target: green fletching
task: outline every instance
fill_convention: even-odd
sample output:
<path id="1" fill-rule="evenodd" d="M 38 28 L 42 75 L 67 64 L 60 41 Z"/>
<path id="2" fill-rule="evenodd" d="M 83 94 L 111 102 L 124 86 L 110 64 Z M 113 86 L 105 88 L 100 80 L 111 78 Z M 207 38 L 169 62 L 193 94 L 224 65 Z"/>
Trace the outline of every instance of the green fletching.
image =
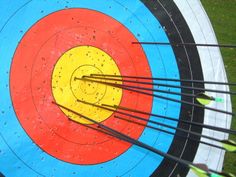
<path id="1" fill-rule="evenodd" d="M 211 103 L 211 101 L 215 101 L 215 98 L 211 97 L 204 93 L 199 93 L 198 95 L 197 93 L 196 99 L 199 103 L 203 105 L 207 105 Z"/>
<path id="2" fill-rule="evenodd" d="M 224 101 L 224 99 L 222 98 L 217 97 L 219 98 L 215 98 L 215 101 L 221 103 L 225 102 Z"/>
<path id="3" fill-rule="evenodd" d="M 197 98 L 197 100 L 200 104 L 205 105 L 207 105 L 211 103 L 211 100 L 203 98 Z"/>
<path id="4" fill-rule="evenodd" d="M 236 176 L 230 173 L 218 172 L 211 172 L 209 171 L 208 173 L 208 170 L 207 166 L 206 166 L 203 164 L 195 164 L 195 166 L 191 165 L 189 165 L 189 168 L 199 177 L 234 177 Z M 202 167 L 203 169 L 201 169 L 201 165 Z M 206 170 L 203 170 L 205 169 L 206 167 Z"/>
<path id="5" fill-rule="evenodd" d="M 230 152 L 236 152 L 236 142 L 235 142 L 231 140 L 223 140 L 221 141 L 223 148 L 224 146 L 224 149 Z"/>
<path id="6" fill-rule="evenodd" d="M 209 175 L 207 172 L 195 166 L 190 165 L 190 169 L 199 177 L 208 177 Z"/>
<path id="7" fill-rule="evenodd" d="M 223 103 L 224 101 L 224 99 L 219 97 L 215 98 L 211 96 L 206 95 L 208 94 L 203 93 L 199 93 L 196 98 L 196 99 L 200 104 L 204 105 L 208 105 L 212 102 L 211 101 L 219 102 L 217 103 Z"/>

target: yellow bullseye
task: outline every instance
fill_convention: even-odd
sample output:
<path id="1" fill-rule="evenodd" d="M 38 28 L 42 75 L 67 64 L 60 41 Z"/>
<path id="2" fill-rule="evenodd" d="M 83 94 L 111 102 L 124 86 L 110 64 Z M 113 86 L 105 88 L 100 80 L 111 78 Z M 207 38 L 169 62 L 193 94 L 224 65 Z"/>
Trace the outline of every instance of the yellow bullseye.
<path id="1" fill-rule="evenodd" d="M 119 70 L 114 60 L 107 54 L 103 51 L 95 47 L 89 46 L 80 46 L 71 49 L 63 54 L 59 59 L 54 68 L 52 76 L 52 91 L 55 101 L 60 104 L 88 117 L 92 118 L 98 122 L 102 122 L 103 121 L 111 116 L 113 112 L 78 102 L 80 100 L 99 105 L 104 104 L 115 105 L 119 105 L 122 97 L 122 91 L 121 89 L 106 85 L 88 81 L 74 79 L 77 78 L 81 78 L 85 75 L 96 74 L 113 74 L 120 75 Z M 74 120 L 84 124 L 91 124 L 91 123 L 76 115 L 68 111 L 61 108 L 65 115 L 69 117 Z"/>

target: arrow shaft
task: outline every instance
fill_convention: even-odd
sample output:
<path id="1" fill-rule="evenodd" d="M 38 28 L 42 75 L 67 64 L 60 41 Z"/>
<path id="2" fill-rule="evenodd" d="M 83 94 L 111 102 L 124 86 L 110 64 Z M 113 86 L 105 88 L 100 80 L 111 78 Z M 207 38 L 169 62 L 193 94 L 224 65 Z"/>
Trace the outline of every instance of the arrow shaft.
<path id="1" fill-rule="evenodd" d="M 175 88 L 179 88 L 189 90 L 202 91 L 206 91 L 210 92 L 219 93 L 227 94 L 236 95 L 236 92 L 224 91 L 220 90 L 210 89 L 195 87 L 183 86 L 177 85 L 165 84 L 161 83 L 145 82 L 137 81 L 122 79 L 109 78 L 105 78 L 90 76 L 84 76 L 84 78 L 97 79 L 107 80 L 114 81 L 125 82 L 129 83 L 133 83 L 147 85 L 151 85 L 167 87 Z"/>
<path id="2" fill-rule="evenodd" d="M 116 109 L 119 109 L 131 112 L 140 113 L 146 115 L 153 116 L 158 118 L 165 119 L 177 122 L 185 123 L 186 124 L 198 126 L 209 129 L 222 132 L 227 133 L 233 134 L 236 135 L 236 131 L 234 130 L 227 129 L 204 124 L 196 122 L 189 121 L 185 120 L 177 119 L 171 117 L 165 116 L 160 115 L 146 112 L 138 110 L 133 109 L 120 106 L 113 106 L 105 104 L 102 105 L 105 106 Z"/>
<path id="3" fill-rule="evenodd" d="M 172 160 L 176 161 L 176 162 L 181 164 L 187 167 L 191 166 L 189 165 L 196 166 L 191 162 L 189 162 L 166 153 L 165 153 L 142 142 L 134 139 L 116 130 L 102 124 L 92 119 L 77 112 L 64 106 L 54 102 L 52 103 L 60 107 L 77 115 L 87 120 L 88 121 L 97 125 L 101 128 L 111 133 L 110 135 L 114 136 L 120 139 L 130 143 L 138 146 L 145 149 L 153 152 L 161 156 L 169 159 Z M 198 168 L 197 165 L 196 168 Z"/>
<path id="4" fill-rule="evenodd" d="M 200 133 L 193 132 L 183 129 L 162 123 L 151 120 L 149 120 L 145 118 L 139 117 L 141 116 L 136 116 L 132 114 L 127 113 L 120 111 L 112 109 L 98 105 L 91 103 L 86 102 L 81 100 L 76 100 L 79 102 L 89 105 L 99 108 L 113 112 L 115 112 L 123 115 L 132 117 L 139 120 L 152 123 L 158 125 L 166 127 L 171 129 L 180 131 L 186 133 L 200 137 L 206 138 L 214 141 L 222 143 L 221 142 L 221 140 L 208 136 L 199 134 Z"/>
<path id="5" fill-rule="evenodd" d="M 160 42 L 132 42 L 132 44 L 136 44 L 151 45 L 161 45 L 174 46 L 178 47 L 179 46 L 193 46 L 208 47 L 212 47 L 227 48 L 236 48 L 236 45 L 232 44 L 204 44 L 188 43 L 176 43 Z"/>
<path id="6" fill-rule="evenodd" d="M 123 78 L 138 79 L 148 80 L 159 81 L 168 81 L 177 82 L 194 83 L 209 84 L 220 85 L 227 85 L 236 86 L 236 83 L 229 83 L 221 82 L 207 81 L 199 80 L 183 79 L 166 78 L 144 77 L 146 76 L 137 76 L 117 75 L 100 74 L 92 74 L 89 76 L 95 77 L 93 76 L 98 77 L 104 78 L 105 77 L 119 78 Z"/>
<path id="7" fill-rule="evenodd" d="M 118 116 L 113 116 L 116 118 L 127 121 L 128 122 L 129 122 L 139 125 L 155 130 L 163 132 L 170 135 L 177 136 L 181 138 L 192 140 L 197 142 L 200 143 L 213 147 L 220 149 L 225 150 L 224 148 L 216 145 L 201 141 L 202 140 L 197 140 L 193 138 L 187 136 L 179 135 L 181 134 L 171 132 L 163 129 L 148 125 L 141 123 L 128 119 Z"/>
<path id="8" fill-rule="evenodd" d="M 81 79 L 77 78 L 77 80 L 80 80 L 94 82 L 102 84 L 109 85 L 111 86 L 120 88 L 126 90 L 131 91 L 142 94 L 146 95 L 151 96 L 165 100 L 168 100 L 174 102 L 181 103 L 183 104 L 192 106 L 201 108 L 213 111 L 222 113 L 231 115 L 235 115 L 231 112 L 226 111 L 213 108 L 205 106 L 200 105 L 195 103 L 188 102 L 183 100 L 180 100 L 176 99 L 163 96 L 155 94 L 144 92 L 136 89 L 126 88 L 128 87 L 123 87 L 122 84 L 116 84 L 105 82 L 95 80 L 87 79 Z"/>

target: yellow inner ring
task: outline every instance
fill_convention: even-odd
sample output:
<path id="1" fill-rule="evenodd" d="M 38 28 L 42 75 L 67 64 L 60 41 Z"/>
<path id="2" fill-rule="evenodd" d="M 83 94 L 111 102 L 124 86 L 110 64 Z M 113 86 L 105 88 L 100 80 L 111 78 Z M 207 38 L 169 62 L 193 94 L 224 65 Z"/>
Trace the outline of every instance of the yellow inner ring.
<path id="1" fill-rule="evenodd" d="M 79 102 L 77 101 L 80 100 L 99 105 L 103 104 L 114 105 L 119 105 L 122 97 L 122 90 L 118 88 L 113 87 L 98 83 L 82 80 L 78 80 L 74 78 L 82 78 L 82 76 L 93 74 L 112 74 L 120 75 L 118 67 L 112 58 L 108 54 L 101 50 L 95 47 L 89 46 L 80 46 L 71 49 L 64 53 L 59 59 L 54 68 L 52 76 L 52 91 L 54 98 L 56 102 L 77 112 L 81 114 L 91 118 L 98 122 L 102 122 L 103 121 L 111 116 L 113 112 L 109 111 Z M 92 123 L 62 108 L 60 108 L 65 115 L 78 122 L 85 124 L 90 124 Z"/>

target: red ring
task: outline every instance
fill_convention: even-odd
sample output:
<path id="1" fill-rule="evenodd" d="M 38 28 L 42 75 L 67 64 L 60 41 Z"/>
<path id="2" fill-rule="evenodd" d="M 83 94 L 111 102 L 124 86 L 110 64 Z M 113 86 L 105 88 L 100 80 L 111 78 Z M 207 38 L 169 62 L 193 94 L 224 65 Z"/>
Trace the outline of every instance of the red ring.
<path id="1" fill-rule="evenodd" d="M 138 45 L 132 45 L 131 41 L 137 41 L 135 37 L 121 24 L 112 18 L 99 12 L 86 9 L 69 9 L 56 12 L 45 17 L 34 25 L 26 34 L 20 43 L 16 51 L 11 68 L 11 91 L 13 103 L 17 116 L 22 126 L 33 141 L 49 154 L 64 161 L 77 164 L 95 164 L 104 162 L 113 159 L 126 151 L 131 145 L 93 130 L 69 121 L 59 108 L 51 104 L 53 100 L 51 85 L 51 77 L 54 65 L 63 53 L 74 47 L 82 45 L 89 45 L 99 48 L 109 54 L 115 61 L 122 75 L 151 76 L 151 74 L 147 60 L 142 48 Z M 142 95 L 124 90 L 120 106 L 151 112 L 152 97 Z M 116 119 L 113 115 L 103 123 L 136 139 L 142 134 L 144 127 Z"/>

